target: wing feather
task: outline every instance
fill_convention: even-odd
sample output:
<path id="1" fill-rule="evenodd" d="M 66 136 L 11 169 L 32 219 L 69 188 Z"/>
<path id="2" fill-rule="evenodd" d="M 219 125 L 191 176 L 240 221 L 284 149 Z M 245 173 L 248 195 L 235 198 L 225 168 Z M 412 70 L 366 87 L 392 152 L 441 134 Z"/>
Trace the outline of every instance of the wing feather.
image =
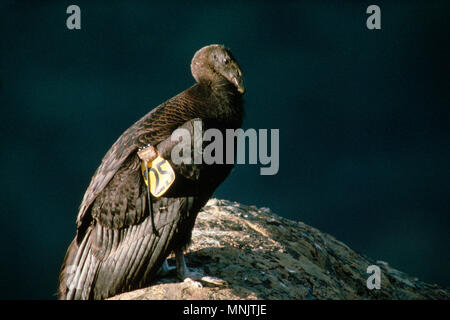
<path id="1" fill-rule="evenodd" d="M 102 299 L 132 289 L 136 289 L 148 284 L 152 281 L 167 255 L 173 250 L 175 245 L 188 243 L 197 213 L 212 194 L 216 186 L 209 181 L 212 176 L 219 176 L 212 166 L 207 170 L 201 165 L 173 165 L 176 175 L 175 183 L 163 197 L 153 199 L 152 204 L 155 217 L 155 226 L 159 233 L 159 237 L 154 233 L 149 213 L 146 195 L 146 188 L 140 169 L 140 160 L 136 153 L 130 153 L 126 159 L 113 161 L 122 161 L 119 168 L 113 169 L 108 163 L 111 156 L 107 154 L 105 163 L 95 175 L 87 192 L 97 192 L 91 204 L 87 205 L 89 196 L 85 196 L 82 206 L 89 206 L 88 210 L 78 216 L 86 223 L 84 233 L 79 233 L 70 246 L 64 262 L 60 278 L 59 297 L 71 299 Z M 160 153 L 165 155 L 169 154 L 174 145 L 169 136 L 157 146 Z M 103 172 L 105 167 L 115 171 L 108 183 L 98 182 L 96 177 L 107 177 L 112 171 Z M 198 194 L 189 184 L 202 185 L 201 178 L 207 188 Z M 194 127 L 192 120 L 182 125 L 192 133 Z M 93 190 L 104 184 L 100 192 Z M 228 172 L 223 172 L 219 175 L 227 176 Z M 207 174 L 202 178 L 203 171 Z"/>
<path id="2" fill-rule="evenodd" d="M 205 115 L 201 110 L 206 112 L 207 108 L 202 108 L 203 102 L 197 99 L 193 95 L 189 94 L 195 86 L 172 98 L 151 111 L 139 120 L 122 134 L 105 155 L 100 165 L 94 174 L 82 200 L 77 217 L 77 227 L 83 233 L 92 220 L 89 214 L 89 209 L 93 203 L 103 191 L 129 158 L 134 156 L 138 149 L 150 144 L 155 146 L 168 138 L 173 131 L 184 123 L 194 118 L 201 117 Z M 195 104 L 197 108 L 191 106 Z"/>

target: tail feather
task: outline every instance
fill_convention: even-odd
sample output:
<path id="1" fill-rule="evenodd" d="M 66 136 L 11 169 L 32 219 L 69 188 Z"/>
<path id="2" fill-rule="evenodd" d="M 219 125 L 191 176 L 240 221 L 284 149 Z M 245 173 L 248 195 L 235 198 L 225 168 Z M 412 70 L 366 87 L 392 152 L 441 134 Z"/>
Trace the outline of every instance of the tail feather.
<path id="1" fill-rule="evenodd" d="M 90 294 L 91 287 L 99 262 L 92 253 L 90 235 L 91 230 L 89 230 L 80 245 L 77 244 L 76 239 L 70 245 L 64 261 L 60 277 L 58 292 L 58 299 L 64 300 L 81 299 L 88 299 Z"/>
<path id="2" fill-rule="evenodd" d="M 185 235 L 190 234 L 195 220 L 195 215 L 186 213 L 191 209 L 192 203 L 185 198 L 161 198 L 155 204 L 156 208 L 166 208 L 162 214 L 159 209 L 156 221 L 157 235 L 153 232 L 153 226 L 151 220 L 148 216 L 139 224 L 130 226 L 119 230 L 106 227 L 98 223 L 87 228 L 80 243 L 75 240 L 70 245 L 63 264 L 58 291 L 58 299 L 103 299 L 125 291 L 140 288 L 148 284 L 153 280 L 168 254 L 173 250 L 187 243 Z"/>

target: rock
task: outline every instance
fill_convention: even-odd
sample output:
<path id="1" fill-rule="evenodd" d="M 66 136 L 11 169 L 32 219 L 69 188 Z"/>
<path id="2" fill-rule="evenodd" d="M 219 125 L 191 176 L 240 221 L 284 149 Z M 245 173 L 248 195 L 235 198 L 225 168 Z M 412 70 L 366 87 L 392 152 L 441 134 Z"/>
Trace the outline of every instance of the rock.
<path id="1" fill-rule="evenodd" d="M 372 260 L 355 252 L 343 243 L 331 236 L 301 222 L 292 221 L 279 216 L 267 208 L 260 208 L 212 198 L 199 214 L 193 233 L 192 243 L 186 255 L 187 264 L 190 269 L 205 275 L 217 277 L 226 281 L 226 285 L 218 286 L 202 285 L 189 279 L 180 283 L 175 277 L 160 279 L 153 286 L 116 296 L 110 299 L 193 299 L 197 300 L 214 299 L 450 299 L 450 290 L 423 282 L 391 267 L 385 262 Z M 366 283 L 368 276 L 367 267 L 371 265 L 377 265 L 381 271 L 381 289 L 368 290 Z M 174 257 L 169 257 L 169 264 L 174 265 Z"/>

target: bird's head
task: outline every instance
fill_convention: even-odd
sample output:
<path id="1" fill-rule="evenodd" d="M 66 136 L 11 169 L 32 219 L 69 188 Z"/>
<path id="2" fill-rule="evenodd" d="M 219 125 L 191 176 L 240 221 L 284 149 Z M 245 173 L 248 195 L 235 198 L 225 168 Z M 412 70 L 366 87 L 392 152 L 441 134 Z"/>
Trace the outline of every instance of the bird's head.
<path id="1" fill-rule="evenodd" d="M 232 55 L 230 50 L 223 46 L 224 45 L 213 45 L 205 46 L 196 52 L 192 60 L 191 67 L 192 74 L 195 79 L 199 83 L 203 81 L 214 83 L 218 83 L 224 79 L 235 86 L 236 90 L 241 94 L 245 93 L 245 89 L 242 77 L 242 72 L 237 62 Z"/>

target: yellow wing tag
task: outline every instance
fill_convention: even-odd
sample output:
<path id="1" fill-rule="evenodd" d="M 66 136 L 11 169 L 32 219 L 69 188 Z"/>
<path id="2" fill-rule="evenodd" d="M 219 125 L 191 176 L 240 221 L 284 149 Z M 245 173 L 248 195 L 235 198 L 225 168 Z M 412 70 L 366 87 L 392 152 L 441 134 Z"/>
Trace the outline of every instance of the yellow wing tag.
<path id="1" fill-rule="evenodd" d="M 175 173 L 169 162 L 158 155 L 153 161 L 147 162 L 148 168 L 148 172 L 150 176 L 150 191 L 153 196 L 158 197 L 162 196 L 171 186 L 175 179 Z M 142 173 L 145 182 L 148 187 L 148 178 L 146 175 L 146 168 L 145 161 L 142 161 L 141 164 Z"/>

